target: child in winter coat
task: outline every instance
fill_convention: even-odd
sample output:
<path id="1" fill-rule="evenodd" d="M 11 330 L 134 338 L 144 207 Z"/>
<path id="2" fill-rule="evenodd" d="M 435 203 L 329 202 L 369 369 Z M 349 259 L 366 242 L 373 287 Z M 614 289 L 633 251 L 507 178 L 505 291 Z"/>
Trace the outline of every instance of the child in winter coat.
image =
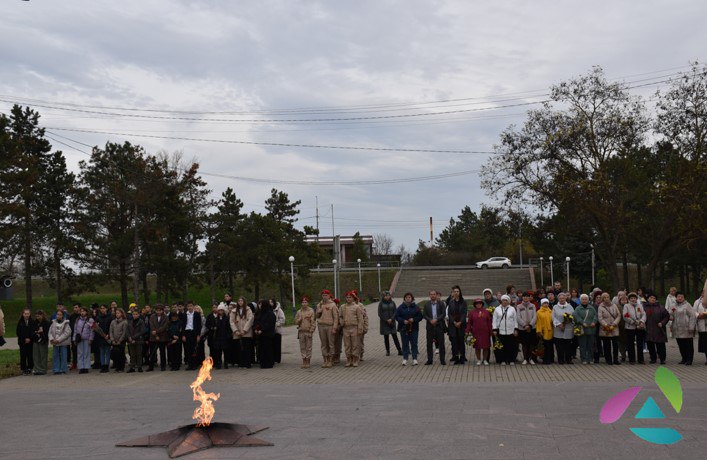
<path id="1" fill-rule="evenodd" d="M 80 307 L 80 315 L 74 326 L 74 335 L 72 339 L 77 346 L 77 367 L 79 370 L 79 374 L 87 374 L 91 365 L 91 346 L 93 342 L 95 333 L 94 330 L 94 321 L 87 307 Z"/>

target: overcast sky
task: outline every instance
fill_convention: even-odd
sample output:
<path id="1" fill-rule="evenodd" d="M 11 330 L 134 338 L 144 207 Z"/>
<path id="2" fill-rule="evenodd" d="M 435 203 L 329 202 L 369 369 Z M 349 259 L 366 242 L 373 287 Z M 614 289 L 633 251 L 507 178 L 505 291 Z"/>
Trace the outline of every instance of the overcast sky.
<path id="1" fill-rule="evenodd" d="M 271 146 L 141 137 L 135 135 L 269 143 L 490 152 L 505 126 L 523 123 L 524 112 L 541 100 L 549 85 L 588 71 L 594 65 L 601 65 L 610 79 L 649 82 L 685 69 L 690 61 L 705 59 L 707 5 L 701 1 L 380 1 L 142 1 L 4 0 L 0 9 L 0 99 L 41 104 L 42 124 L 59 139 L 87 153 L 89 146 L 128 140 L 143 145 L 149 152 L 182 151 L 187 159 L 197 158 L 204 173 L 271 180 L 322 181 L 394 180 L 480 169 L 488 157 L 486 153 L 428 153 Z M 466 204 L 477 210 L 481 203 L 494 204 L 480 189 L 477 173 L 443 179 L 373 185 L 268 184 L 204 175 L 216 197 L 231 185 L 249 210 L 261 210 L 272 186 L 290 193 L 291 198 L 302 200 L 300 223 L 314 225 L 315 197 L 319 199 L 322 235 L 331 235 L 330 204 L 334 205 L 336 233 L 387 233 L 412 250 L 420 239 L 429 240 L 428 218 L 434 217 L 436 235 Z M 56 142 L 74 170 L 86 155 Z M 636 89 L 636 94 L 651 95 L 659 86 Z M 0 101 L 0 109 L 6 112 L 12 104 Z M 71 130 L 94 130 L 112 134 L 97 134 Z M 322 119 L 356 118 L 353 120 L 301 121 Z"/>

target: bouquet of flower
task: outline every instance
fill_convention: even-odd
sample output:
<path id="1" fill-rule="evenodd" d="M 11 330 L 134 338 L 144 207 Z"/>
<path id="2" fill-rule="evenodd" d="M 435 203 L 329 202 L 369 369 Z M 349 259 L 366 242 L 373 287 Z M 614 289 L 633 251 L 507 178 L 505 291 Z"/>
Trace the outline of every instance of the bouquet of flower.
<path id="1" fill-rule="evenodd" d="M 413 326 L 412 322 L 406 324 L 406 333 L 407 335 L 411 335 L 413 332 Z"/>
<path id="2" fill-rule="evenodd" d="M 496 350 L 501 350 L 503 349 L 503 345 L 497 337 L 494 337 L 493 349 Z"/>
<path id="3" fill-rule="evenodd" d="M 466 333 L 465 336 L 464 340 L 466 345 L 468 346 L 472 346 L 475 344 L 476 340 L 471 333 Z"/>
<path id="4" fill-rule="evenodd" d="M 544 344 L 542 340 L 539 340 L 534 350 L 532 351 L 532 355 L 538 358 L 543 358 L 545 353 Z"/>
<path id="5" fill-rule="evenodd" d="M 574 318 L 571 314 L 567 313 L 564 313 L 563 316 L 563 320 L 562 324 L 566 324 L 565 325 L 574 323 Z"/>
<path id="6" fill-rule="evenodd" d="M 489 306 L 488 308 L 487 306 L 487 310 L 492 316 L 495 310 L 495 307 L 493 306 Z"/>
<path id="7" fill-rule="evenodd" d="M 575 325 L 573 329 L 573 332 L 574 336 L 580 336 L 584 335 L 584 329 L 582 325 Z"/>

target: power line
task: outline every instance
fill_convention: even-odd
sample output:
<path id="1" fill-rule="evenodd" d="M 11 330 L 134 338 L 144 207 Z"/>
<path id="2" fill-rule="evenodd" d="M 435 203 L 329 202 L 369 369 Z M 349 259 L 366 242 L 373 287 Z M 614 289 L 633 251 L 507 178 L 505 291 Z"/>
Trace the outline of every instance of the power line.
<path id="1" fill-rule="evenodd" d="M 145 134 L 108 132 L 104 131 L 73 128 L 45 127 L 49 130 L 57 130 L 96 134 L 112 135 L 128 137 L 135 137 L 159 139 L 191 141 L 247 145 L 259 145 L 285 147 L 307 148 L 349 150 L 380 151 L 395 152 L 438 153 L 473 154 L 494 154 L 494 151 L 454 150 L 427 149 L 392 148 L 365 146 L 339 146 L 307 144 L 246 141 L 203 138 L 196 138 L 173 136 L 165 136 Z"/>
<path id="2" fill-rule="evenodd" d="M 473 101 L 482 101 L 474 103 L 495 102 L 490 100 L 502 97 L 501 101 L 516 100 L 531 97 L 540 97 L 548 95 L 546 89 L 523 91 L 493 94 L 482 96 L 444 99 L 429 101 L 407 102 L 356 105 L 283 108 L 276 108 L 248 111 L 218 111 L 184 110 L 106 106 L 57 101 L 50 101 L 43 99 L 21 98 L 21 100 L 58 106 L 67 106 L 71 107 L 140 112 L 185 114 L 220 115 L 237 115 L 260 114 L 325 112 L 330 113 L 345 111 L 371 111 L 406 110 L 401 107 L 408 107 L 413 108 L 435 104 L 446 104 L 454 102 Z M 617 82 L 631 77 L 650 75 L 688 68 L 692 65 L 685 65 L 658 70 L 627 75 L 611 79 Z M 511 98 L 507 96 L 520 95 L 528 95 L 535 93 L 543 93 L 538 95 Z M 0 95 L 6 98 L 17 99 L 16 97 L 9 95 Z M 652 79 L 664 77 L 660 76 Z"/>
<path id="3" fill-rule="evenodd" d="M 340 181 L 318 181 L 296 180 L 284 180 L 260 178 L 230 175 L 207 172 L 199 170 L 199 175 L 224 178 L 248 182 L 272 184 L 324 186 L 340 186 L 363 185 L 381 185 L 395 183 L 402 183 L 428 181 L 463 176 L 478 173 L 478 170 L 468 170 L 442 174 L 401 178 L 374 180 Z M 91 147 L 87 144 L 47 131 L 50 136 L 58 136 L 81 145 Z M 75 147 L 69 145 L 58 140 L 59 143 L 86 155 L 90 156 L 91 154 Z"/>

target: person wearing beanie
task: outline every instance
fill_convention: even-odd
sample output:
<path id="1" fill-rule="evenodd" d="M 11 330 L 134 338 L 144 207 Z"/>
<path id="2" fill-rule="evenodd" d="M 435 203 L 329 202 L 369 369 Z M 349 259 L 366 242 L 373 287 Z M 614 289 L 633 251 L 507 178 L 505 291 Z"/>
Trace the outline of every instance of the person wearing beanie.
<path id="1" fill-rule="evenodd" d="M 389 291 L 384 291 L 378 306 L 378 315 L 380 322 L 380 334 L 384 336 L 384 343 L 386 351 L 386 356 L 390 356 L 390 339 L 391 335 L 399 356 L 402 356 L 401 346 L 397 336 L 396 329 L 395 315 L 397 307 Z"/>
<path id="2" fill-rule="evenodd" d="M 333 358 L 335 346 L 335 334 L 339 326 L 339 311 L 337 305 L 333 302 L 331 292 L 325 289 L 321 293 L 321 300 L 318 304 L 316 310 L 316 315 L 319 331 L 319 335 L 323 360 L 322 368 L 330 368 L 333 364 Z"/>
<path id="3" fill-rule="evenodd" d="M 502 294 L 501 303 L 494 311 L 492 319 L 493 335 L 498 338 L 502 346 L 499 355 L 501 365 L 515 365 L 515 360 L 517 353 L 517 344 L 516 339 L 518 332 L 516 328 L 517 322 L 517 317 L 515 308 L 510 305 L 510 296 Z"/>
<path id="4" fill-rule="evenodd" d="M 309 368 L 312 354 L 312 338 L 317 326 L 316 323 L 315 312 L 309 305 L 309 297 L 304 296 L 301 300 L 301 309 L 296 313 L 294 321 L 298 331 L 298 340 L 299 340 L 301 356 L 303 361 L 301 368 Z"/>
<path id="5" fill-rule="evenodd" d="M 484 303 L 482 299 L 478 298 L 473 301 L 473 308 L 468 312 L 467 323 L 465 334 L 472 334 L 473 340 L 472 348 L 474 348 L 476 357 L 476 366 L 489 365 L 491 342 L 492 328 L 492 317 L 488 310 L 484 307 Z"/>
<path id="6" fill-rule="evenodd" d="M 543 344 L 544 352 L 542 360 L 544 365 L 548 365 L 554 363 L 554 347 L 553 334 L 552 311 L 550 308 L 550 301 L 546 298 L 542 298 L 540 302 L 540 309 L 537 313 L 536 331 L 540 339 L 543 340 Z"/>

